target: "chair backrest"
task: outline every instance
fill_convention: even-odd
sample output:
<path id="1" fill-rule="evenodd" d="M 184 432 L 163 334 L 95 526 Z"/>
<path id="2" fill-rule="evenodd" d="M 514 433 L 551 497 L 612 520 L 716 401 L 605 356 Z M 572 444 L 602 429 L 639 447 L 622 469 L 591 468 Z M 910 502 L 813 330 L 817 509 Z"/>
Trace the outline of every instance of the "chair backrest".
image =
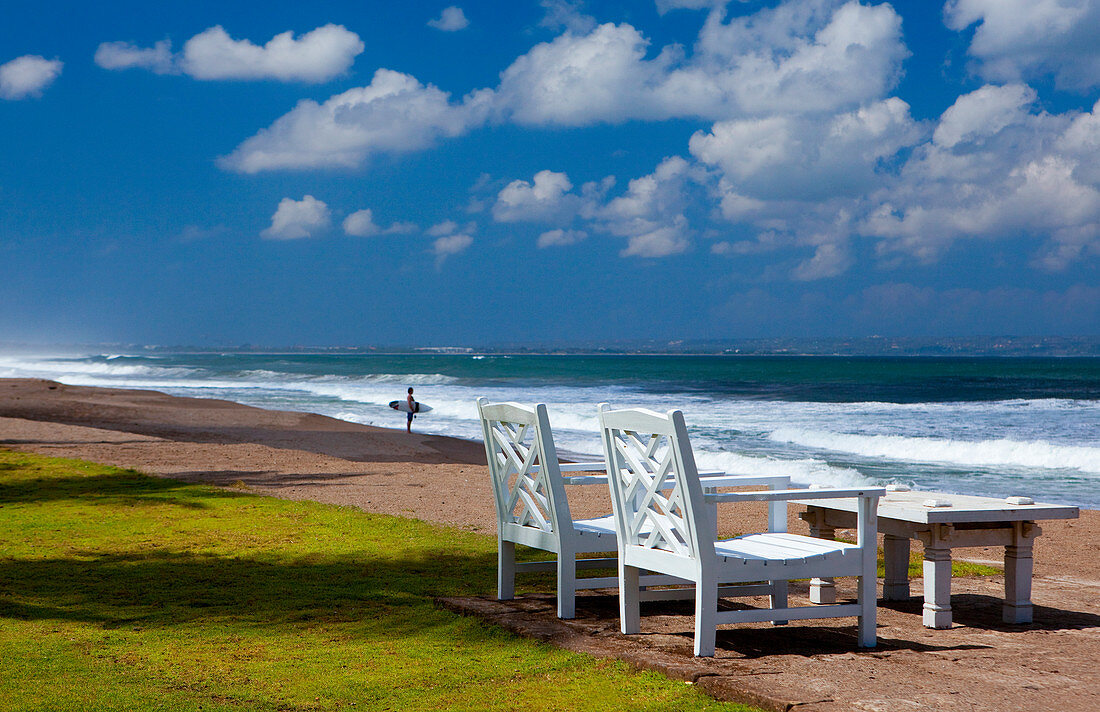
<path id="1" fill-rule="evenodd" d="M 609 482 L 620 545 L 659 549 L 697 560 L 699 551 L 713 551 L 714 527 L 704 501 L 702 489 L 682 413 L 676 409 L 663 415 L 646 409 L 610 410 L 606 404 L 601 404 L 599 414 Z"/>
<path id="2" fill-rule="evenodd" d="M 499 524 L 516 524 L 558 534 L 573 527 L 557 455 L 545 405 L 539 404 L 534 409 L 515 403 L 490 403 L 483 397 L 477 401 Z"/>

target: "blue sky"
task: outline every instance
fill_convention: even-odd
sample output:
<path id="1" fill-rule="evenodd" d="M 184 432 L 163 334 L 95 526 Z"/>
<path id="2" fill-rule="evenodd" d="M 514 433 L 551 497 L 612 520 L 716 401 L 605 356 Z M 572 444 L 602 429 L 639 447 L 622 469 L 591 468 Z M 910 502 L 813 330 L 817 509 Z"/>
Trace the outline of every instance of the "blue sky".
<path id="1" fill-rule="evenodd" d="M 0 33 L 0 341 L 311 345 L 815 336 L 1034 334 L 1096 335 L 1100 327 L 1100 0 L 963 0 L 882 3 L 835 0 L 709 1 L 307 3 L 119 2 L 104 4 L 8 1 Z"/>

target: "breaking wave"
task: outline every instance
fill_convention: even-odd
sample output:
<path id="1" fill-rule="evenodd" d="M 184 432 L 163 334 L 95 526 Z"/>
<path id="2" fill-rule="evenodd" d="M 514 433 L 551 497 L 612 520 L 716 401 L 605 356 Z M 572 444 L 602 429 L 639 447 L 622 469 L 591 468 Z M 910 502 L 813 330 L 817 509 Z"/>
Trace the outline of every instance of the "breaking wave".
<path id="1" fill-rule="evenodd" d="M 1042 440 L 1024 441 L 1001 439 L 975 441 L 884 435 L 863 435 L 836 433 L 827 431 L 781 428 L 768 435 L 773 441 L 867 457 L 876 457 L 915 462 L 942 463 L 967 466 L 1071 469 L 1100 474 L 1100 447 L 1057 445 Z"/>

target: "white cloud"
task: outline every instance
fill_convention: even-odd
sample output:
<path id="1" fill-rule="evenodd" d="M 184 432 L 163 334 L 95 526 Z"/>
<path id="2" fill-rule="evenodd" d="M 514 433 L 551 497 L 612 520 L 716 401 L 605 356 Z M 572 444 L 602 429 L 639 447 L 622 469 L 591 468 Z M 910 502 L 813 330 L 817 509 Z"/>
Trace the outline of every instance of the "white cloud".
<path id="1" fill-rule="evenodd" d="M 361 237 L 368 237 L 376 235 L 410 234 L 418 231 L 418 227 L 415 223 L 403 221 L 396 221 L 384 228 L 375 223 L 372 209 L 361 209 L 350 214 L 343 220 L 342 227 L 346 235 Z"/>
<path id="2" fill-rule="evenodd" d="M 573 230 L 556 229 L 544 232 L 537 238 L 537 247 L 544 248 L 555 246 L 566 246 L 575 244 L 586 239 L 587 233 L 582 230 Z"/>
<path id="3" fill-rule="evenodd" d="M 285 198 L 281 200 L 272 218 L 272 223 L 270 227 L 261 232 L 261 236 L 267 239 L 278 240 L 292 240 L 313 237 L 326 231 L 330 225 L 330 211 L 326 204 L 310 195 L 305 195 L 301 201 Z"/>
<path id="4" fill-rule="evenodd" d="M 364 51 L 364 44 L 356 34 L 339 25 L 330 24 L 318 28 L 295 39 L 293 32 L 288 31 L 277 35 L 261 47 L 246 40 L 233 40 L 221 26 L 212 27 L 187 41 L 184 46 L 182 66 L 188 74 L 198 79 L 218 80 L 223 79 L 277 79 L 283 81 L 323 82 L 340 75 L 349 69 L 357 55 Z"/>
<path id="5" fill-rule="evenodd" d="M 37 55 L 24 55 L 0 65 L 0 98 L 14 100 L 40 96 L 45 89 L 60 75 L 64 63 L 57 59 L 49 60 Z"/>
<path id="6" fill-rule="evenodd" d="M 699 177 L 686 160 L 680 157 L 671 157 L 663 160 L 651 174 L 630 181 L 626 193 L 609 201 L 606 205 L 593 212 L 594 224 L 597 228 L 615 235 L 628 238 L 627 247 L 621 252 L 622 256 L 632 256 L 654 258 L 685 252 L 690 246 L 691 231 L 685 212 L 688 202 L 686 185 Z"/>
<path id="7" fill-rule="evenodd" d="M 569 192 L 573 187 L 566 174 L 544 170 L 535 174 L 532 182 L 521 180 L 513 181 L 500 191 L 491 212 L 497 222 L 539 221 L 549 222 L 568 221 L 580 208 L 580 197 Z"/>
<path id="8" fill-rule="evenodd" d="M 169 40 L 158 41 L 152 48 L 142 48 L 127 42 L 111 42 L 100 44 L 95 55 L 96 64 L 106 69 L 144 68 L 161 74 L 184 73 L 199 80 L 251 80 L 268 79 L 314 83 L 327 81 L 346 72 L 365 47 L 359 36 L 340 25 L 328 24 L 295 38 L 291 31 L 278 34 L 261 47 L 246 39 L 234 40 L 220 25 L 209 28 L 188 40 L 179 54 L 172 54 Z"/>
<path id="9" fill-rule="evenodd" d="M 725 5 L 726 0 L 656 0 L 656 6 L 659 14 L 663 15 L 672 10 L 677 9 L 706 9 L 718 7 Z"/>
<path id="10" fill-rule="evenodd" d="M 456 222 L 452 220 L 447 220 L 429 227 L 425 232 L 425 234 L 431 237 L 445 236 L 453 233 L 458 230 L 458 226 Z"/>
<path id="11" fill-rule="evenodd" d="M 727 196 L 723 209 L 729 216 L 761 209 L 760 200 L 792 200 L 819 201 L 836 195 L 855 195 L 874 187 L 879 179 L 876 171 L 881 161 L 894 155 L 902 148 L 917 144 L 925 130 L 911 118 L 908 104 L 897 98 L 890 98 L 841 114 L 808 117 L 783 115 L 718 122 L 707 132 L 695 132 L 689 143 L 690 153 L 703 163 L 718 168 L 724 179 L 722 193 Z"/>
<path id="12" fill-rule="evenodd" d="M 633 118 L 665 118 L 648 99 L 669 65 L 670 56 L 648 61 L 644 59 L 648 43 L 637 30 L 628 25 L 602 24 L 586 35 L 575 35 L 568 31 L 551 42 L 538 44 L 503 71 L 495 99 L 496 108 L 520 124 L 583 125 L 598 122 L 615 122 Z"/>
<path id="13" fill-rule="evenodd" d="M 447 32 L 452 32 L 462 30 L 469 26 L 469 22 L 461 8 L 456 6 L 450 6 L 443 9 L 439 18 L 428 21 L 428 26 Z"/>
<path id="14" fill-rule="evenodd" d="M 451 104 L 448 94 L 430 85 L 424 86 L 411 76 L 380 68 L 369 86 L 349 90 L 320 104 L 304 99 L 290 112 L 243 143 L 221 161 L 222 166 L 239 172 L 254 173 L 266 170 L 335 167 L 357 167 L 374 154 L 410 152 L 428 147 L 441 137 L 455 137 L 483 120 L 474 100 L 472 105 Z"/>
<path id="15" fill-rule="evenodd" d="M 933 135 L 933 142 L 944 148 L 951 148 L 964 141 L 974 142 L 981 137 L 995 135 L 1009 125 L 1020 123 L 1027 114 L 1027 109 L 1037 98 L 1036 92 L 1028 86 L 1018 84 L 1006 86 L 985 86 L 961 97 L 944 112 Z"/>
<path id="16" fill-rule="evenodd" d="M 460 253 L 468 249 L 473 242 L 473 238 L 469 235 L 460 233 L 460 234 L 449 235 L 438 238 L 433 243 L 433 251 L 437 258 L 437 264 L 440 264 L 446 257 Z"/>
<path id="17" fill-rule="evenodd" d="M 834 0 L 809 0 L 787 3 L 724 23 L 721 12 L 710 13 L 700 34 L 692 64 L 673 72 L 663 87 L 663 97 L 701 116 L 719 119 L 778 113 L 830 112 L 857 106 L 882 97 L 899 79 L 902 62 L 909 54 L 902 40 L 900 17 L 889 4 L 867 6 L 854 2 L 841 3 Z"/>
<path id="18" fill-rule="evenodd" d="M 976 61 L 974 69 L 987 80 L 1009 82 L 1051 73 L 1061 88 L 1084 90 L 1100 85 L 1100 4 L 1094 0 L 948 0 L 944 7 L 945 22 L 949 28 L 960 31 L 977 24 L 968 52 Z"/>
<path id="19" fill-rule="evenodd" d="M 793 269 L 791 275 L 793 279 L 800 281 L 810 281 L 838 276 L 846 271 L 852 265 L 852 259 L 847 248 L 846 244 L 829 242 L 817 246 L 812 257 L 802 262 Z"/>
<path id="20" fill-rule="evenodd" d="M 577 34 L 589 33 L 596 25 L 595 19 L 580 10 L 585 0 L 540 0 L 540 5 L 545 13 L 539 25 L 555 32 L 564 29 Z"/>
<path id="21" fill-rule="evenodd" d="M 367 237 L 381 233 L 382 229 L 373 221 L 373 214 L 371 209 L 362 209 L 348 215 L 344 220 L 342 226 L 345 233 L 352 236 Z"/>
<path id="22" fill-rule="evenodd" d="M 547 2 L 548 16 L 571 18 L 563 35 L 535 46 L 505 69 L 497 89 L 480 89 L 453 103 L 447 93 L 392 70 L 379 69 L 369 86 L 347 91 L 320 104 L 307 100 L 244 143 L 222 162 L 223 167 L 249 173 L 286 168 L 359 167 L 373 154 L 422 150 L 442 137 L 456 137 L 490 120 L 530 125 L 580 125 L 687 117 L 729 120 L 786 113 L 799 114 L 850 110 L 880 98 L 896 81 L 907 52 L 901 40 L 899 15 L 888 4 L 866 7 L 853 0 L 791 0 L 783 5 L 725 23 L 719 10 L 710 14 L 690 59 L 678 45 L 666 46 L 649 59 L 649 40 L 629 24 L 591 26 L 579 20 L 573 3 Z"/>
<path id="23" fill-rule="evenodd" d="M 133 68 L 147 69 L 158 74 L 175 74 L 180 72 L 171 49 L 171 43 L 168 39 L 159 41 L 152 48 L 142 48 L 127 42 L 106 42 L 99 45 L 94 56 L 95 63 L 102 68 L 110 70 L 119 70 Z"/>
<path id="24" fill-rule="evenodd" d="M 917 148 L 896 179 L 871 197 L 874 206 L 858 226 L 861 234 L 880 238 L 878 252 L 908 254 L 928 263 L 937 260 L 952 243 L 961 239 L 1008 239 L 1026 235 L 1047 240 L 1034 259 L 1035 265 L 1052 270 L 1062 269 L 1083 255 L 1100 254 L 1100 172 L 1095 168 L 1100 161 L 1100 102 L 1091 113 L 1049 114 L 1031 109 L 1035 94 L 1027 86 L 1013 85 L 1002 87 L 987 86 L 961 97 L 941 117 L 932 141 Z"/>
<path id="25" fill-rule="evenodd" d="M 779 112 L 802 113 L 852 107 L 877 98 L 896 83 L 903 59 L 909 55 L 901 39 L 901 17 L 887 4 L 868 7 L 853 1 L 844 4 L 831 0 L 792 2 L 724 23 L 721 12 L 710 13 L 691 58 L 675 44 L 663 48 L 648 60 L 649 41 L 631 25 L 606 23 L 584 32 L 569 30 L 553 40 L 536 45 L 505 70 L 492 99 L 497 116 L 522 124 L 578 126 L 601 122 L 615 123 L 633 119 L 657 120 L 675 117 L 730 118 Z"/>

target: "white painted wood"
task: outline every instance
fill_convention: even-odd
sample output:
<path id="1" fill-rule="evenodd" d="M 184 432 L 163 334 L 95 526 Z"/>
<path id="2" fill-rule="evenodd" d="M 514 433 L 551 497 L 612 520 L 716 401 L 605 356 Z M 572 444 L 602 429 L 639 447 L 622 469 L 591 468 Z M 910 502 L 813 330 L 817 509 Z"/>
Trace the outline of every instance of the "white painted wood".
<path id="1" fill-rule="evenodd" d="M 924 581 L 924 601 L 922 617 L 924 626 L 936 629 L 950 628 L 952 624 L 950 598 L 951 558 L 950 549 L 926 546 L 924 550 L 923 575 Z"/>
<path id="2" fill-rule="evenodd" d="M 616 530 L 612 515 L 584 520 L 572 520 L 564 485 L 607 485 L 606 463 L 559 463 L 545 405 L 530 407 L 515 403 L 490 403 L 482 397 L 477 401 L 497 515 L 498 545 L 498 599 L 507 601 L 514 597 L 516 572 L 555 571 L 557 579 L 557 607 L 560 618 L 573 618 L 576 590 L 612 587 L 618 583 L 618 577 L 578 578 L 576 572 L 580 569 L 617 567 L 616 558 L 577 559 L 583 554 L 616 552 Z M 778 488 L 789 487 L 789 476 L 739 476 L 710 473 L 706 485 L 709 492 L 721 487 L 764 484 Z M 515 556 L 516 543 L 556 554 L 554 561 L 516 563 Z M 659 586 L 684 582 L 682 578 L 646 575 L 641 578 L 645 586 Z M 564 476 L 562 472 L 592 472 L 598 470 L 604 474 Z M 649 597 L 661 596 L 659 590 Z"/>
<path id="3" fill-rule="evenodd" d="M 498 544 L 498 599 L 508 600 L 514 597 L 514 579 L 517 571 L 545 570 L 551 567 L 557 572 L 557 606 L 559 618 L 572 618 L 575 614 L 575 594 L 578 589 L 601 588 L 608 586 L 610 578 L 577 579 L 578 554 L 611 552 L 616 549 L 616 534 L 610 517 L 574 521 L 571 516 L 545 405 L 530 408 L 514 403 L 491 404 L 482 398 L 477 400 L 497 514 Z M 555 562 L 534 562 L 516 565 L 514 548 L 517 543 L 558 554 Z M 581 568 L 615 567 L 615 558 L 584 559 Z M 595 481 L 603 482 L 607 477 L 600 477 Z"/>
<path id="4" fill-rule="evenodd" d="M 887 495 L 878 501 L 878 528 L 884 535 L 884 556 L 886 571 L 883 594 L 886 600 L 898 600 L 909 596 L 907 575 L 908 539 L 920 539 L 924 546 L 924 606 L 922 618 L 927 628 L 951 628 L 950 581 L 951 549 L 987 546 L 1005 546 L 1005 596 L 1003 617 L 1006 622 L 1027 623 L 1032 621 L 1033 607 L 1030 600 L 1033 565 L 1033 540 L 1042 533 L 1035 520 L 1079 517 L 1078 507 L 1039 503 L 1013 503 L 1004 499 L 939 493 L 888 490 Z M 835 528 L 852 528 L 855 524 L 856 499 L 836 499 L 823 502 L 800 498 L 793 503 L 807 505 L 807 511 L 798 515 L 810 524 L 811 535 L 831 539 Z M 811 581 L 811 601 L 827 596 L 827 582 Z M 923 503 L 930 498 L 951 503 L 949 508 L 925 508 Z"/>
<path id="5" fill-rule="evenodd" d="M 902 537 L 886 534 L 883 539 L 884 563 L 884 573 L 883 596 L 884 600 L 908 600 L 910 593 L 908 574 L 908 568 L 910 552 L 910 541 L 908 537 Z"/>
<path id="6" fill-rule="evenodd" d="M 1022 524 L 1016 524 L 1013 544 L 1005 547 L 1005 599 L 1003 609 L 1003 620 L 1007 623 L 1019 624 L 1033 622 L 1033 607 L 1031 601 L 1031 587 L 1033 568 L 1033 542 L 1039 531 L 1039 527 L 1027 527 Z"/>
<path id="7" fill-rule="evenodd" d="M 886 518 L 924 524 L 1027 521 L 1075 518 L 1079 517 L 1079 508 L 1072 506 L 1036 502 L 1030 505 L 1011 505 L 1003 499 L 932 492 L 913 491 L 907 492 L 889 491 L 879 500 L 878 515 L 881 520 Z M 855 512 L 857 506 L 854 499 L 830 501 L 827 506 L 831 509 Z M 945 508 L 926 508 L 922 506 L 923 501 L 930 498 L 949 501 L 952 506 Z M 807 498 L 804 500 L 793 500 L 794 504 L 810 505 L 815 504 Z M 804 494 L 816 496 L 817 491 L 804 490 Z"/>
<path id="8" fill-rule="evenodd" d="M 806 490 L 775 489 L 746 493 L 706 493 L 693 457 L 682 413 L 677 410 L 662 414 L 644 410 L 612 410 L 602 403 L 599 414 L 619 548 L 621 630 L 626 634 L 640 631 L 640 569 L 680 576 L 695 583 L 695 655 L 713 656 L 716 626 L 724 622 L 768 620 L 778 623 L 809 618 L 858 616 L 860 646 L 875 646 L 875 515 L 877 500 L 886 490 L 874 488 L 812 491 L 810 497 L 839 498 L 856 496 L 861 504 L 858 544 L 834 542 L 787 533 L 777 520 L 788 500 L 807 497 Z M 787 602 L 787 581 L 812 576 L 859 576 L 861 582 L 857 604 L 789 608 Z M 710 503 L 764 501 L 780 505 L 768 512 L 774 531 L 716 541 Z M 772 608 L 733 612 L 717 610 L 720 583 L 766 581 Z"/>

